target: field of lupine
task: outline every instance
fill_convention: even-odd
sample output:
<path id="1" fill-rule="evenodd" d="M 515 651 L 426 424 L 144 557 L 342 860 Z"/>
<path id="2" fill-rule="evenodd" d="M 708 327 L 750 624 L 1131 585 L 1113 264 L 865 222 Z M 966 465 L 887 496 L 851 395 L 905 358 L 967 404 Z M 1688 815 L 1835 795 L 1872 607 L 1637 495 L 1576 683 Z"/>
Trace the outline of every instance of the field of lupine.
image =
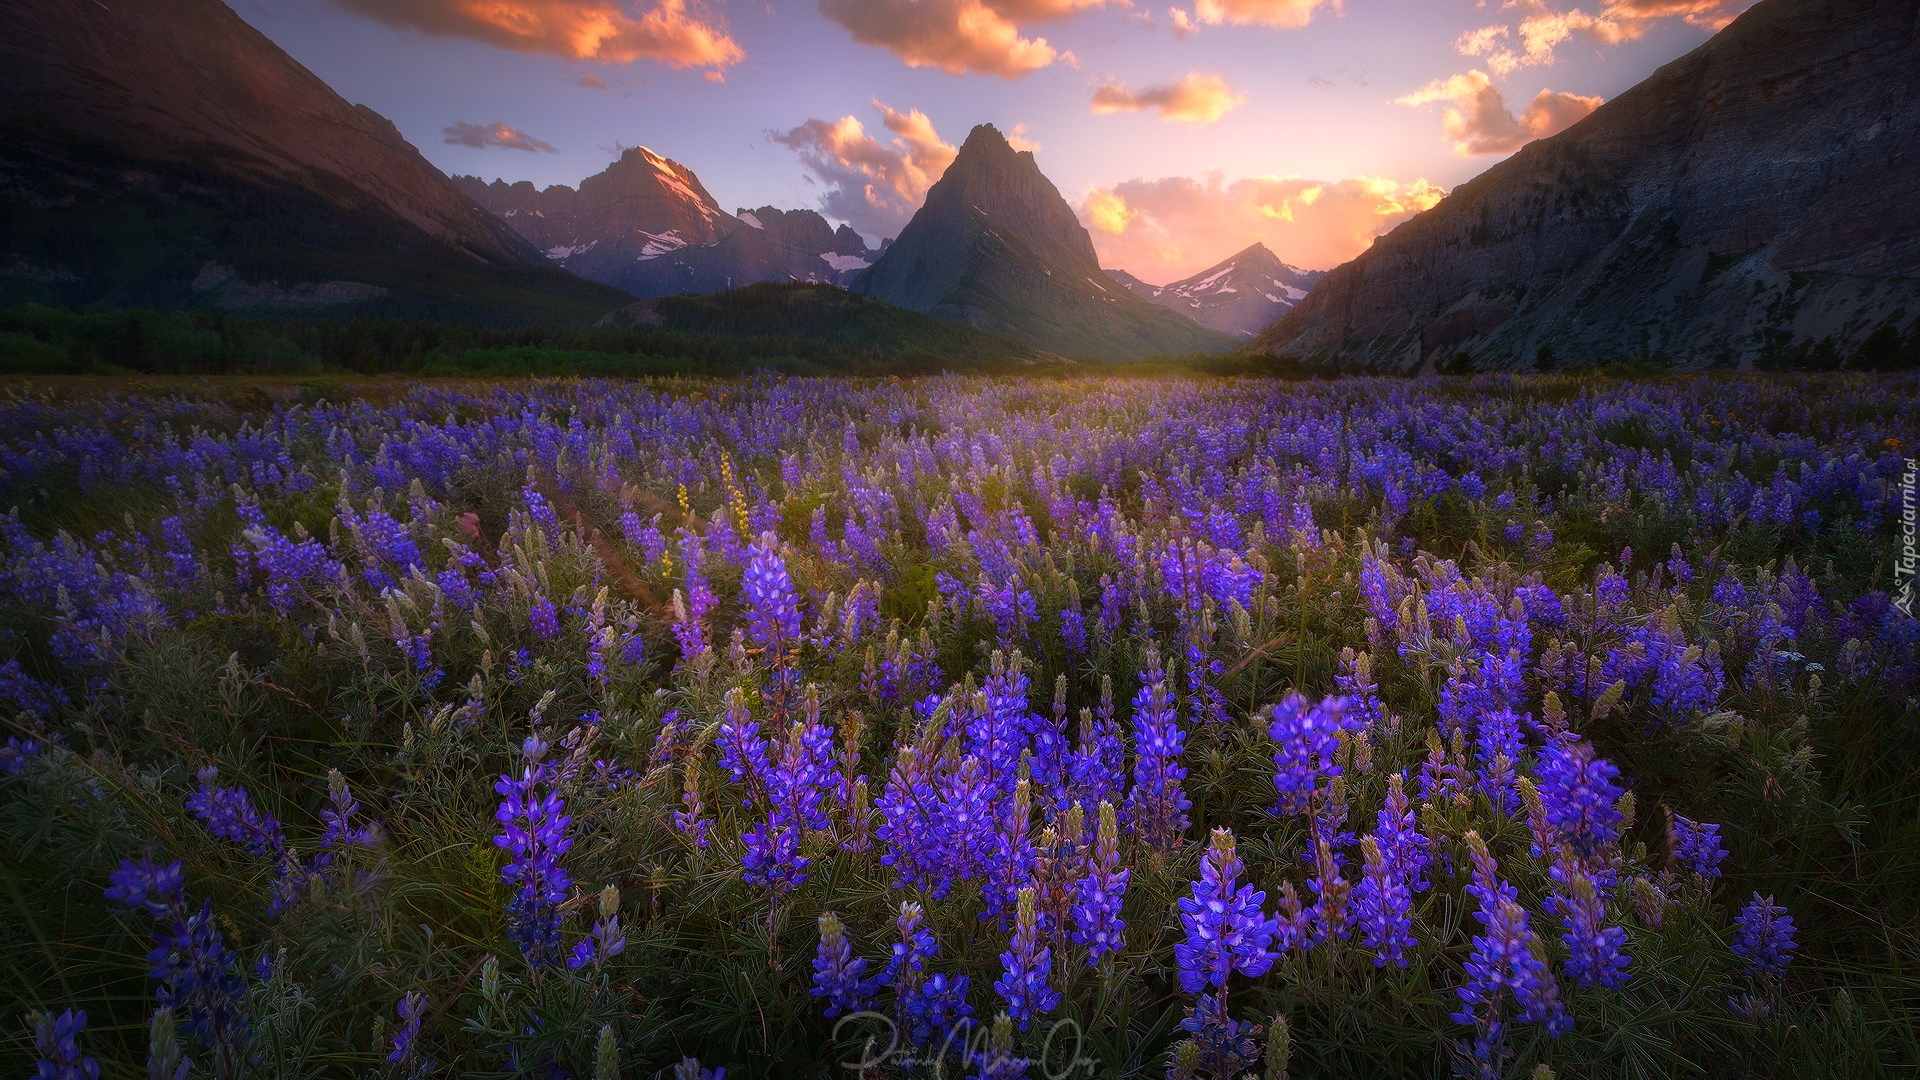
<path id="1" fill-rule="evenodd" d="M 1911 377 L 1620 381 L 1566 377 L 1276 383 L 1251 380 L 979 380 L 17 386 L 0 403 L 0 1068 L 41 1077 L 977 1077 L 1870 1077 L 1920 1062 L 1920 626 L 1889 603 L 1902 462 L 1920 427 Z"/>

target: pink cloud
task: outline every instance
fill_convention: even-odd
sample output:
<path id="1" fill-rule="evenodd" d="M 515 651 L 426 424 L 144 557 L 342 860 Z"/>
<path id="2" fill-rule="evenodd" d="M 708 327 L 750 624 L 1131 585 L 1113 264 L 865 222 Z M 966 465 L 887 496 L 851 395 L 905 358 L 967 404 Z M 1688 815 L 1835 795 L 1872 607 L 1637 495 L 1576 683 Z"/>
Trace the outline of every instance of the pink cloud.
<path id="1" fill-rule="evenodd" d="M 1601 104 L 1604 99 L 1542 89 L 1518 117 L 1508 109 L 1503 95 L 1485 72 L 1475 70 L 1431 83 L 1394 101 L 1398 104 L 1415 108 L 1443 102 L 1442 128 L 1458 154 L 1469 156 L 1512 152 L 1529 141 L 1553 135 L 1585 117 Z"/>
<path id="2" fill-rule="evenodd" d="M 341 7 L 399 29 L 411 29 L 430 35 L 470 38 L 509 50 L 620 64 L 646 59 L 675 67 L 720 69 L 739 62 L 745 55 L 718 18 L 690 6 L 688 0 L 657 0 L 639 12 L 619 0 L 335 0 Z"/>
<path id="3" fill-rule="evenodd" d="M 941 139 L 929 118 L 919 110 L 896 111 L 877 101 L 872 102 L 891 137 L 885 143 L 869 134 L 859 119 L 849 114 L 836 121 L 812 119 L 784 133 L 770 133 L 772 140 L 796 152 L 812 177 L 824 187 L 820 208 L 829 216 L 848 222 L 855 230 L 874 237 L 895 235 L 921 204 L 927 191 L 957 156 L 957 148 Z"/>
<path id="4" fill-rule="evenodd" d="M 1156 109 L 1163 119 L 1199 127 L 1210 125 L 1246 101 L 1246 95 L 1235 92 L 1221 76 L 1192 73 L 1173 83 L 1147 87 L 1134 91 L 1118 83 L 1105 83 L 1096 87 L 1090 104 L 1095 114 Z"/>

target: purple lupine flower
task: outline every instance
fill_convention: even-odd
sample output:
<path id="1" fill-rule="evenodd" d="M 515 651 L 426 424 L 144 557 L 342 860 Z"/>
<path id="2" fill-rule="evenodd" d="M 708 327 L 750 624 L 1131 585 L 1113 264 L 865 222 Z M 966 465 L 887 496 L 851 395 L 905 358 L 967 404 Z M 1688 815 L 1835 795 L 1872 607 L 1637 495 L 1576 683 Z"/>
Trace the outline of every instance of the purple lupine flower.
<path id="1" fill-rule="evenodd" d="M 806 869 L 812 862 L 798 853 L 804 831 L 826 829 L 830 823 L 821 806 L 822 798 L 836 784 L 832 735 L 822 724 L 796 721 L 778 762 L 769 764 L 765 743 L 753 732 L 758 726 L 750 723 L 733 730 L 727 741 L 734 768 L 742 778 L 757 778 L 759 783 L 749 783 L 749 802 L 766 810 L 767 819 L 742 834 L 747 849 L 742 861 L 746 883 L 769 888 L 777 899 L 807 881 Z"/>
<path id="2" fill-rule="evenodd" d="M 1614 780 L 1620 774 L 1616 766 L 1596 756 L 1590 744 L 1568 732 L 1549 739 L 1539 762 L 1539 786 L 1547 822 L 1559 839 L 1583 857 L 1591 857 L 1617 844 L 1622 815 L 1615 805 L 1624 791 Z"/>
<path id="3" fill-rule="evenodd" d="M 1352 898 L 1352 910 L 1363 943 L 1374 952 L 1374 965 L 1379 968 L 1391 963 L 1404 969 L 1407 965 L 1405 949 L 1418 943 L 1411 933 L 1412 911 L 1412 891 L 1402 876 L 1399 864 L 1386 858 L 1377 834 L 1362 839 L 1364 870 Z"/>
<path id="4" fill-rule="evenodd" d="M 511 854 L 501 873 L 503 881 L 518 888 L 508 903 L 510 934 L 532 967 L 544 967 L 560 962 L 560 904 L 568 898 L 572 878 L 559 860 L 572 846 L 564 803 L 558 792 L 554 765 L 545 758 L 547 745 L 534 735 L 522 745 L 526 763 L 519 777 L 503 774 L 493 787 L 503 798 L 495 816 L 503 831 L 493 841 Z"/>
<path id="5" fill-rule="evenodd" d="M 1075 800 L 1090 808 L 1103 801 L 1117 802 L 1122 798 L 1124 778 L 1124 751 L 1115 719 L 1110 678 L 1103 677 L 1101 703 L 1097 709 L 1083 709 L 1080 716 L 1078 744 L 1071 756 L 1068 767 L 1068 786 Z"/>
<path id="6" fill-rule="evenodd" d="M 1278 957 L 1271 946 L 1279 930 L 1276 920 L 1262 910 L 1265 892 L 1238 882 L 1244 867 L 1236 855 L 1233 834 L 1225 829 L 1215 829 L 1202 863 L 1200 880 L 1194 884 L 1191 896 L 1176 901 L 1187 940 L 1174 946 L 1182 989 L 1193 994 L 1224 986 L 1233 971 L 1255 978 L 1266 973 Z"/>
<path id="7" fill-rule="evenodd" d="M 713 820 L 705 816 L 700 784 L 701 771 L 704 760 L 701 750 L 697 746 L 687 754 L 684 766 L 682 809 L 673 811 L 673 821 L 677 830 L 690 836 L 697 848 L 706 849 L 710 842 L 709 832 Z"/>
<path id="8" fill-rule="evenodd" d="M 602 971 L 610 960 L 624 951 L 627 943 L 619 922 L 620 894 L 616 885 L 609 884 L 602 889 L 597 898 L 597 919 L 588 936 L 577 943 L 566 964 L 575 971 L 590 965 L 596 973 Z"/>
<path id="9" fill-rule="evenodd" d="M 1223 1080 L 1241 1076 L 1258 1061 L 1254 1037 L 1258 1032 L 1257 1026 L 1233 1020 L 1227 1014 L 1224 989 L 1218 994 L 1202 994 L 1193 1006 L 1187 1007 L 1180 1028 L 1190 1033 L 1198 1053 L 1195 1063 L 1200 1073 Z"/>
<path id="10" fill-rule="evenodd" d="M 29 763 L 41 754 L 44 745 L 38 740 L 30 738 L 25 739 L 10 735 L 0 747 L 0 773 L 9 776 L 19 776 L 25 771 Z"/>
<path id="11" fill-rule="evenodd" d="M 802 631 L 799 597 L 776 539 L 771 533 L 764 533 L 749 549 L 750 557 L 743 580 L 743 598 L 748 608 L 747 623 L 750 634 L 772 660 L 799 645 Z"/>
<path id="12" fill-rule="evenodd" d="M 996 1017 L 983 1042 L 982 1049 L 972 1054 L 973 1072 L 968 1074 L 967 1080 L 1025 1080 L 1031 1061 L 1014 1053 L 1013 1023 L 1010 1017 L 1003 1013 Z"/>
<path id="13" fill-rule="evenodd" d="M 1097 966 L 1105 954 L 1118 951 L 1124 944 L 1125 923 L 1121 916 L 1121 907 L 1131 874 L 1130 869 L 1121 869 L 1116 812 L 1110 802 L 1102 800 L 1099 806 L 1099 820 L 1093 857 L 1089 860 L 1086 873 L 1074 883 L 1073 892 L 1071 941 L 1087 946 L 1089 966 Z"/>
<path id="14" fill-rule="evenodd" d="M 926 928 L 921 905 L 903 901 L 896 924 L 900 937 L 893 945 L 888 969 L 879 977 L 879 983 L 895 990 L 897 1019 L 915 1045 L 925 1046 L 950 1039 L 957 1025 L 967 1021 L 973 1011 L 965 1000 L 970 980 L 964 975 L 949 981 L 944 974 L 926 972 L 927 962 L 939 951 L 932 932 Z"/>
<path id="15" fill-rule="evenodd" d="M 825 1014 L 829 1019 L 844 1013 L 859 1013 L 869 1008 L 878 978 L 864 978 L 868 962 L 866 958 L 854 956 L 843 924 L 833 912 L 825 912 L 818 919 L 820 939 L 813 965 L 814 974 L 811 995 L 826 1000 Z"/>
<path id="16" fill-rule="evenodd" d="M 1429 884 L 1425 873 L 1431 861 L 1431 841 L 1419 831 L 1410 802 L 1405 793 L 1405 777 L 1403 773 L 1395 773 L 1388 776 L 1389 791 L 1385 804 L 1376 816 L 1375 838 L 1380 845 L 1383 856 L 1393 867 L 1400 880 L 1415 893 L 1424 892 Z"/>
<path id="17" fill-rule="evenodd" d="M 1479 788 L 1502 813 L 1511 814 L 1520 809 L 1521 802 L 1515 780 L 1515 772 L 1523 745 L 1520 728 L 1520 719 L 1511 709 L 1500 708 L 1483 714 L 1474 729 L 1475 757 L 1480 772 Z"/>
<path id="18" fill-rule="evenodd" d="M 1343 877 L 1341 861 L 1335 854 L 1328 836 L 1329 829 L 1316 820 L 1313 831 L 1314 843 L 1313 858 L 1315 873 L 1308 883 L 1315 900 L 1307 912 L 1311 945 L 1345 938 L 1349 931 L 1353 914 L 1349 909 L 1349 900 L 1354 885 Z"/>
<path id="19" fill-rule="evenodd" d="M 1029 887 L 1019 890 L 1016 908 L 1015 930 L 1008 949 L 1000 954 L 1004 974 L 992 985 L 1007 1003 L 1007 1013 L 1024 1032 L 1033 1018 L 1052 1011 L 1059 1003 L 1061 995 L 1050 986 L 1051 949 L 1039 944 L 1035 889 Z"/>
<path id="20" fill-rule="evenodd" d="M 1550 872 L 1555 888 L 1548 899 L 1547 911 L 1558 914 L 1564 930 L 1562 938 L 1571 952 L 1565 968 L 1567 976 L 1582 986 L 1599 985 L 1617 989 L 1625 985 L 1630 958 L 1622 951 L 1627 935 L 1624 927 L 1604 925 L 1607 912 L 1605 901 L 1597 887 L 1570 852 L 1563 851 Z"/>
<path id="21" fill-rule="evenodd" d="M 1527 913 L 1518 903 L 1515 887 L 1499 879 L 1491 854 L 1476 831 L 1466 833 L 1473 863 L 1473 881 L 1466 891 L 1479 902 L 1475 917 L 1485 930 L 1472 938 L 1472 953 L 1466 964 L 1467 982 L 1455 990 L 1463 1006 L 1451 1017 L 1458 1023 L 1476 1028 L 1472 1051 L 1482 1073 L 1498 1075 L 1498 1058 L 1503 1054 L 1508 997 L 1518 1022 L 1538 1024 L 1556 1038 L 1571 1024 L 1559 1001 L 1557 987 L 1540 953 Z"/>
<path id="22" fill-rule="evenodd" d="M 529 623 L 536 635 L 543 640 L 549 640 L 559 635 L 560 629 L 556 607 L 550 599 L 544 595 L 537 595 L 529 609 Z"/>
<path id="23" fill-rule="evenodd" d="M 154 934 L 155 947 L 148 953 L 150 976 L 160 983 L 156 995 L 159 1007 L 172 1009 L 188 1031 L 212 1051 L 219 1075 L 234 1075 L 240 1066 L 248 1039 L 245 992 L 235 953 L 227 947 L 216 922 L 210 900 L 205 900 L 197 913 L 188 913 L 180 861 L 158 865 L 149 853 L 136 860 L 122 860 L 104 893 L 107 899 L 152 917 L 159 925 Z"/>
<path id="24" fill-rule="evenodd" d="M 902 1000 L 902 1011 L 906 1022 L 908 1037 L 916 1045 L 945 1047 L 955 1039 L 963 1027 L 972 1024 L 973 1009 L 966 1001 L 971 981 L 965 974 L 950 978 L 944 973 L 931 974 L 912 994 Z"/>
<path id="25" fill-rule="evenodd" d="M 1771 895 L 1763 897 L 1757 891 L 1735 919 L 1735 936 L 1731 946 L 1733 953 L 1745 961 L 1750 971 L 1761 977 L 1776 978 L 1784 975 L 1794 952 L 1797 948 L 1795 923 L 1786 908 L 1775 904 Z"/>
<path id="26" fill-rule="evenodd" d="M 77 1038 L 87 1025 L 87 1012 L 67 1009 L 57 1017 L 47 1014 L 40 1014 L 34 1017 L 36 1063 L 34 1074 L 35 1080 L 99 1080 L 99 1066 L 93 1058 L 82 1054 Z"/>
<path id="27" fill-rule="evenodd" d="M 1156 652 L 1149 651 L 1146 670 L 1141 673 L 1142 686 L 1133 698 L 1135 763 L 1132 787 L 1124 807 L 1130 830 L 1149 848 L 1170 850 L 1188 827 L 1189 800 L 1181 786 L 1187 770 L 1179 763 L 1185 740 Z"/>
<path id="28" fill-rule="evenodd" d="M 1671 815 L 1671 841 L 1674 858 L 1689 867 L 1704 879 L 1711 881 L 1721 876 L 1720 865 L 1727 854 L 1720 840 L 1718 824 L 1697 822 L 1676 813 Z"/>
<path id="29" fill-rule="evenodd" d="M 343 775 L 336 769 L 330 769 L 328 774 L 329 806 L 320 812 L 324 827 L 319 846 L 323 849 L 330 850 L 348 846 L 372 847 L 380 843 L 381 829 L 377 822 L 355 824 L 354 820 L 360 808 Z"/>
<path id="30" fill-rule="evenodd" d="M 1333 763 L 1341 733 L 1358 730 L 1365 724 L 1362 717 L 1350 713 L 1348 698 L 1332 697 L 1311 705 L 1304 696 L 1295 691 L 1273 707 L 1269 733 L 1276 744 L 1274 784 L 1281 796 L 1275 811 L 1290 814 L 1307 812 L 1320 781 L 1341 775 L 1341 767 Z"/>
<path id="31" fill-rule="evenodd" d="M 215 766 L 206 766 L 198 772 L 199 790 L 188 796 L 184 805 L 217 837 L 237 845 L 256 857 L 277 853 L 284 849 L 284 840 L 277 822 L 271 815 L 256 811 L 244 786 L 214 788 L 219 773 Z"/>
<path id="32" fill-rule="evenodd" d="M 420 1053 L 416 1044 L 428 1004 L 428 997 L 418 990 L 409 992 L 396 1004 L 396 1010 L 401 1019 L 401 1024 L 392 1035 L 392 1050 L 386 1059 L 404 1076 L 412 1080 L 428 1075 L 434 1069 L 434 1062 Z"/>

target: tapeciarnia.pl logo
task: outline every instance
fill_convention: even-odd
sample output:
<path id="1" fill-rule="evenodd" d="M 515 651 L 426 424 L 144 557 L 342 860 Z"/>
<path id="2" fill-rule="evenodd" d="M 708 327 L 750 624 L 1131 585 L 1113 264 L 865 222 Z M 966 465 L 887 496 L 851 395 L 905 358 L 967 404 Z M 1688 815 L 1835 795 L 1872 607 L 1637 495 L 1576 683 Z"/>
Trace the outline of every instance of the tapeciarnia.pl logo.
<path id="1" fill-rule="evenodd" d="M 1904 462 L 1901 485 L 1900 543 L 1894 561 L 1894 579 L 1893 604 L 1910 618 L 1915 616 L 1915 587 L 1917 563 L 1920 563 L 1920 552 L 1916 552 L 1917 519 L 1916 496 L 1916 474 L 1920 472 L 1920 461 L 1908 457 Z"/>

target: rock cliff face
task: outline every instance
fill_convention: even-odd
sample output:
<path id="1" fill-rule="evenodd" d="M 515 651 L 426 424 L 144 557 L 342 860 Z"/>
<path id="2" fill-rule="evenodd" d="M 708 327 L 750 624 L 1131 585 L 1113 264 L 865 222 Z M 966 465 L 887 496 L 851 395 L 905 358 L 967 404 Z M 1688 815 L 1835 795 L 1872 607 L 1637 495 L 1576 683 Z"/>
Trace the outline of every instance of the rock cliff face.
<path id="1" fill-rule="evenodd" d="M 513 305 L 533 294 L 605 309 L 619 298 L 550 270 L 525 242 L 465 197 L 378 113 L 348 103 L 218 0 L 148 0 L 106 8 L 92 0 L 11 0 L 0 8 L 0 200 L 6 203 L 0 262 L 57 268 L 61 287 L 54 299 L 202 303 L 242 295 L 229 287 L 194 289 L 208 265 L 235 268 L 262 288 L 321 302 L 392 298 L 458 306 L 461 297 L 485 293 L 489 305 Z M 22 295 L 27 278 L 0 274 L 0 295 Z"/>
<path id="2" fill-rule="evenodd" d="M 568 271 L 640 297 L 716 292 L 759 282 L 813 282 L 843 285 L 870 260 L 863 240 L 845 225 L 837 231 L 815 211 L 782 211 L 769 207 L 726 214 L 689 167 L 641 147 L 627 150 L 608 169 L 583 181 L 578 190 L 562 185 L 538 190 L 530 183 L 484 182 L 468 175 L 453 178 L 460 189 Z"/>
<path id="3" fill-rule="evenodd" d="M 1181 280 L 1156 288 L 1123 271 L 1107 270 L 1107 276 L 1138 296 L 1182 314 L 1208 328 L 1242 338 L 1251 338 L 1297 305 L 1323 276 L 1324 272 L 1302 270 L 1285 263 L 1263 244 L 1256 243 L 1214 266 Z"/>
<path id="4" fill-rule="evenodd" d="M 963 322 L 1072 359 L 1125 360 L 1160 354 L 1224 350 L 1232 341 L 1137 297 L 1101 272 L 1090 238 L 1058 191 L 1043 175 L 1030 152 L 1015 152 L 996 128 L 984 125 L 974 128 L 956 158 L 899 237 L 852 285 L 853 291 L 944 319 Z"/>
<path id="5" fill-rule="evenodd" d="M 1561 134 L 1529 145 L 1379 240 L 1365 254 L 1332 272 L 1295 310 L 1257 338 L 1248 349 L 1350 366 L 1410 370 L 1470 357 L 1481 368 L 1517 368 L 1640 358 L 1682 366 L 1794 363 L 1822 353 L 1845 356 L 1873 334 L 1915 334 L 1920 308 L 1920 5 L 1913 0 L 1762 0 L 1702 47 L 1665 67 Z"/>

